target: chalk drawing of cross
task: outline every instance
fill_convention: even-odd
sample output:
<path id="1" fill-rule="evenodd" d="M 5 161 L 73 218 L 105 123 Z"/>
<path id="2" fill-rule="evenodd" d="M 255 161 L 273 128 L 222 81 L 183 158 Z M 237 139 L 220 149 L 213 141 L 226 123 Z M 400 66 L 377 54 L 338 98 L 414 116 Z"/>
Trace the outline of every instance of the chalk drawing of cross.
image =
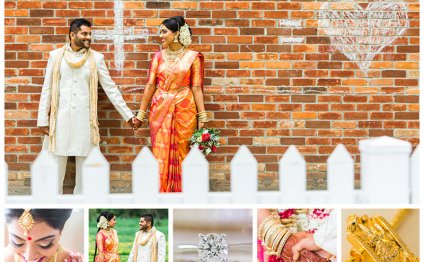
<path id="1" fill-rule="evenodd" d="M 147 28 L 139 29 L 135 29 L 131 27 L 124 28 L 123 21 L 123 4 L 122 0 L 114 0 L 114 5 L 115 21 L 113 30 L 93 30 L 92 33 L 93 40 L 113 40 L 114 44 L 114 56 L 115 66 L 117 70 L 123 70 L 125 58 L 124 43 L 127 40 L 144 39 L 148 40 L 149 32 Z"/>

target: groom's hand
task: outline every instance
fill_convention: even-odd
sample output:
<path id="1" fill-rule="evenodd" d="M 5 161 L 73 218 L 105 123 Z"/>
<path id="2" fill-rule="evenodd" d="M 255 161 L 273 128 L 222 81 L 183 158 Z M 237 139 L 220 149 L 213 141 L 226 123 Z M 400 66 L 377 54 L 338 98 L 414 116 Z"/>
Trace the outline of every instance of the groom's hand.
<path id="1" fill-rule="evenodd" d="M 39 126 L 38 128 L 40 129 L 43 134 L 48 135 L 49 135 L 49 126 Z"/>
<path id="2" fill-rule="evenodd" d="M 134 117 L 132 119 L 132 124 L 133 130 L 137 130 L 142 124 L 142 120 L 141 122 L 138 118 Z"/>

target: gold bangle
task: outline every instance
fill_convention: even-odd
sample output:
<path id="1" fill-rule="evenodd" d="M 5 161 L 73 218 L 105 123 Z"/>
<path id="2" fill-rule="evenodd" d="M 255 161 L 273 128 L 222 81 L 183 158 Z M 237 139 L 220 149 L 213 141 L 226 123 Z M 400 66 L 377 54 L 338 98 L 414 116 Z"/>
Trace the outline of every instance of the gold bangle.
<path id="1" fill-rule="evenodd" d="M 273 252 L 274 250 L 272 247 L 279 234 L 283 231 L 284 231 L 284 227 L 280 226 L 278 226 L 278 229 L 274 232 L 272 234 L 269 238 L 267 243 L 266 243 L 269 249 L 271 249 Z"/>
<path id="2" fill-rule="evenodd" d="M 262 223 L 258 226 L 257 235 L 258 239 L 261 239 L 262 231 L 265 225 L 270 220 L 275 220 L 280 217 L 278 217 L 275 215 L 271 215 L 267 217 L 261 222 Z"/>
<path id="3" fill-rule="evenodd" d="M 281 229 L 279 226 L 280 225 L 278 225 L 271 227 L 271 228 L 268 235 L 268 233 L 267 233 L 264 238 L 264 241 L 269 248 L 269 242 L 272 237 L 273 237 L 276 232 Z"/>
<path id="4" fill-rule="evenodd" d="M 142 110 L 140 110 L 137 115 L 136 118 L 140 120 L 142 122 L 144 122 L 145 121 L 147 116 L 147 112 L 146 112 Z"/>
<path id="5" fill-rule="evenodd" d="M 284 236 L 279 244 L 279 249 L 278 247 L 277 253 L 278 257 L 281 257 L 285 244 L 290 236 L 292 235 L 292 232 L 288 231 Z"/>
<path id="6" fill-rule="evenodd" d="M 277 220 L 272 220 L 270 221 L 266 221 L 268 222 L 264 225 L 263 230 L 261 233 L 260 238 L 260 239 L 264 240 L 267 233 L 271 228 L 277 224 L 279 224 L 279 221 Z"/>
<path id="7" fill-rule="evenodd" d="M 288 231 L 288 229 L 284 227 L 283 226 L 283 230 L 279 232 L 279 233 L 275 238 L 272 244 L 272 249 L 273 251 L 277 251 L 278 247 L 278 245 L 281 241 L 285 235 Z"/>

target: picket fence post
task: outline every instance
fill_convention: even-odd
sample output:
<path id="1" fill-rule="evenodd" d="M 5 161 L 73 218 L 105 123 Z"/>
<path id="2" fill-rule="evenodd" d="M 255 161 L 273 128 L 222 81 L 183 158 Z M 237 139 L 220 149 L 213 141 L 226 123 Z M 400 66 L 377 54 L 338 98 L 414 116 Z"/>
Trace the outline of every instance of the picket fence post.
<path id="1" fill-rule="evenodd" d="M 411 143 L 401 140 L 385 136 L 381 137 L 359 141 L 359 146 L 361 157 L 361 186 L 364 193 L 367 198 L 367 202 L 378 204 L 384 203 L 389 204 L 404 204 L 409 203 L 410 190 L 409 185 L 409 157 L 412 148 Z"/>
<path id="2" fill-rule="evenodd" d="M 420 149 L 421 147 L 419 143 L 416 148 L 410 159 L 410 168 L 411 166 L 410 173 L 410 180 L 409 184 L 411 189 L 411 204 L 418 204 L 419 202 L 419 195 L 420 195 L 419 191 L 420 179 L 419 175 L 420 169 L 420 162 L 419 164 L 420 158 Z"/>
<path id="3" fill-rule="evenodd" d="M 237 152 L 231 161 L 231 191 L 233 195 L 233 199 L 234 203 L 249 204 L 256 203 L 257 190 L 258 184 L 258 165 L 257 161 L 253 155 L 248 148 L 244 145 L 242 145 Z"/>
<path id="4" fill-rule="evenodd" d="M 160 186 L 159 170 L 159 166 L 158 162 L 148 147 L 144 146 L 135 159 L 132 164 L 132 193 L 135 199 L 135 203 L 156 203 L 158 202 Z"/>
<path id="5" fill-rule="evenodd" d="M 294 145 L 290 145 L 279 162 L 279 187 L 283 203 L 292 203 L 296 204 L 301 203 L 305 203 L 306 199 L 306 180 L 306 163 L 303 157 L 298 150 Z"/>
<path id="6" fill-rule="evenodd" d="M 329 196 L 329 203 L 354 203 L 354 162 L 348 151 L 346 149 L 344 145 L 338 144 L 335 149 L 327 160 L 327 189 Z"/>
<path id="7" fill-rule="evenodd" d="M 58 164 L 55 160 L 53 156 L 46 150 L 42 150 L 35 160 L 31 166 L 31 192 L 34 203 L 54 203 L 58 201 L 59 188 L 58 173 Z"/>
<path id="8" fill-rule="evenodd" d="M 109 186 L 110 184 L 110 165 L 109 163 L 100 151 L 100 147 L 97 146 L 92 148 L 83 164 L 83 171 L 82 175 L 83 179 L 83 185 L 82 190 L 85 202 L 92 203 L 105 203 L 108 198 L 110 190 Z"/>
<path id="9" fill-rule="evenodd" d="M 183 199 L 184 203 L 207 203 L 208 199 L 209 187 L 209 163 L 201 152 L 197 147 L 193 147 L 188 154 L 184 160 L 182 164 L 182 185 Z"/>

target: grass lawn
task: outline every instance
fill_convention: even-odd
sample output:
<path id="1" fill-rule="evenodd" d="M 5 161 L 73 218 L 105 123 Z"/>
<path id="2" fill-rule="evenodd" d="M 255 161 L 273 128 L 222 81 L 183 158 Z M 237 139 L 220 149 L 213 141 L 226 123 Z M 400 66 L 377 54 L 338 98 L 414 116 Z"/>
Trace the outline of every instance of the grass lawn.
<path id="1" fill-rule="evenodd" d="M 135 234 L 139 229 L 139 217 L 125 218 L 119 218 L 118 216 L 117 221 L 115 228 L 118 232 L 119 244 L 118 248 L 121 261 L 126 262 L 131 251 L 135 235 Z M 94 250 L 95 246 L 95 238 L 97 230 L 96 221 L 90 218 L 89 231 L 89 261 L 93 261 Z M 167 248 L 166 261 L 168 261 L 168 223 L 167 219 L 158 220 L 160 221 L 155 220 L 155 227 L 165 235 L 167 244 Z"/>

